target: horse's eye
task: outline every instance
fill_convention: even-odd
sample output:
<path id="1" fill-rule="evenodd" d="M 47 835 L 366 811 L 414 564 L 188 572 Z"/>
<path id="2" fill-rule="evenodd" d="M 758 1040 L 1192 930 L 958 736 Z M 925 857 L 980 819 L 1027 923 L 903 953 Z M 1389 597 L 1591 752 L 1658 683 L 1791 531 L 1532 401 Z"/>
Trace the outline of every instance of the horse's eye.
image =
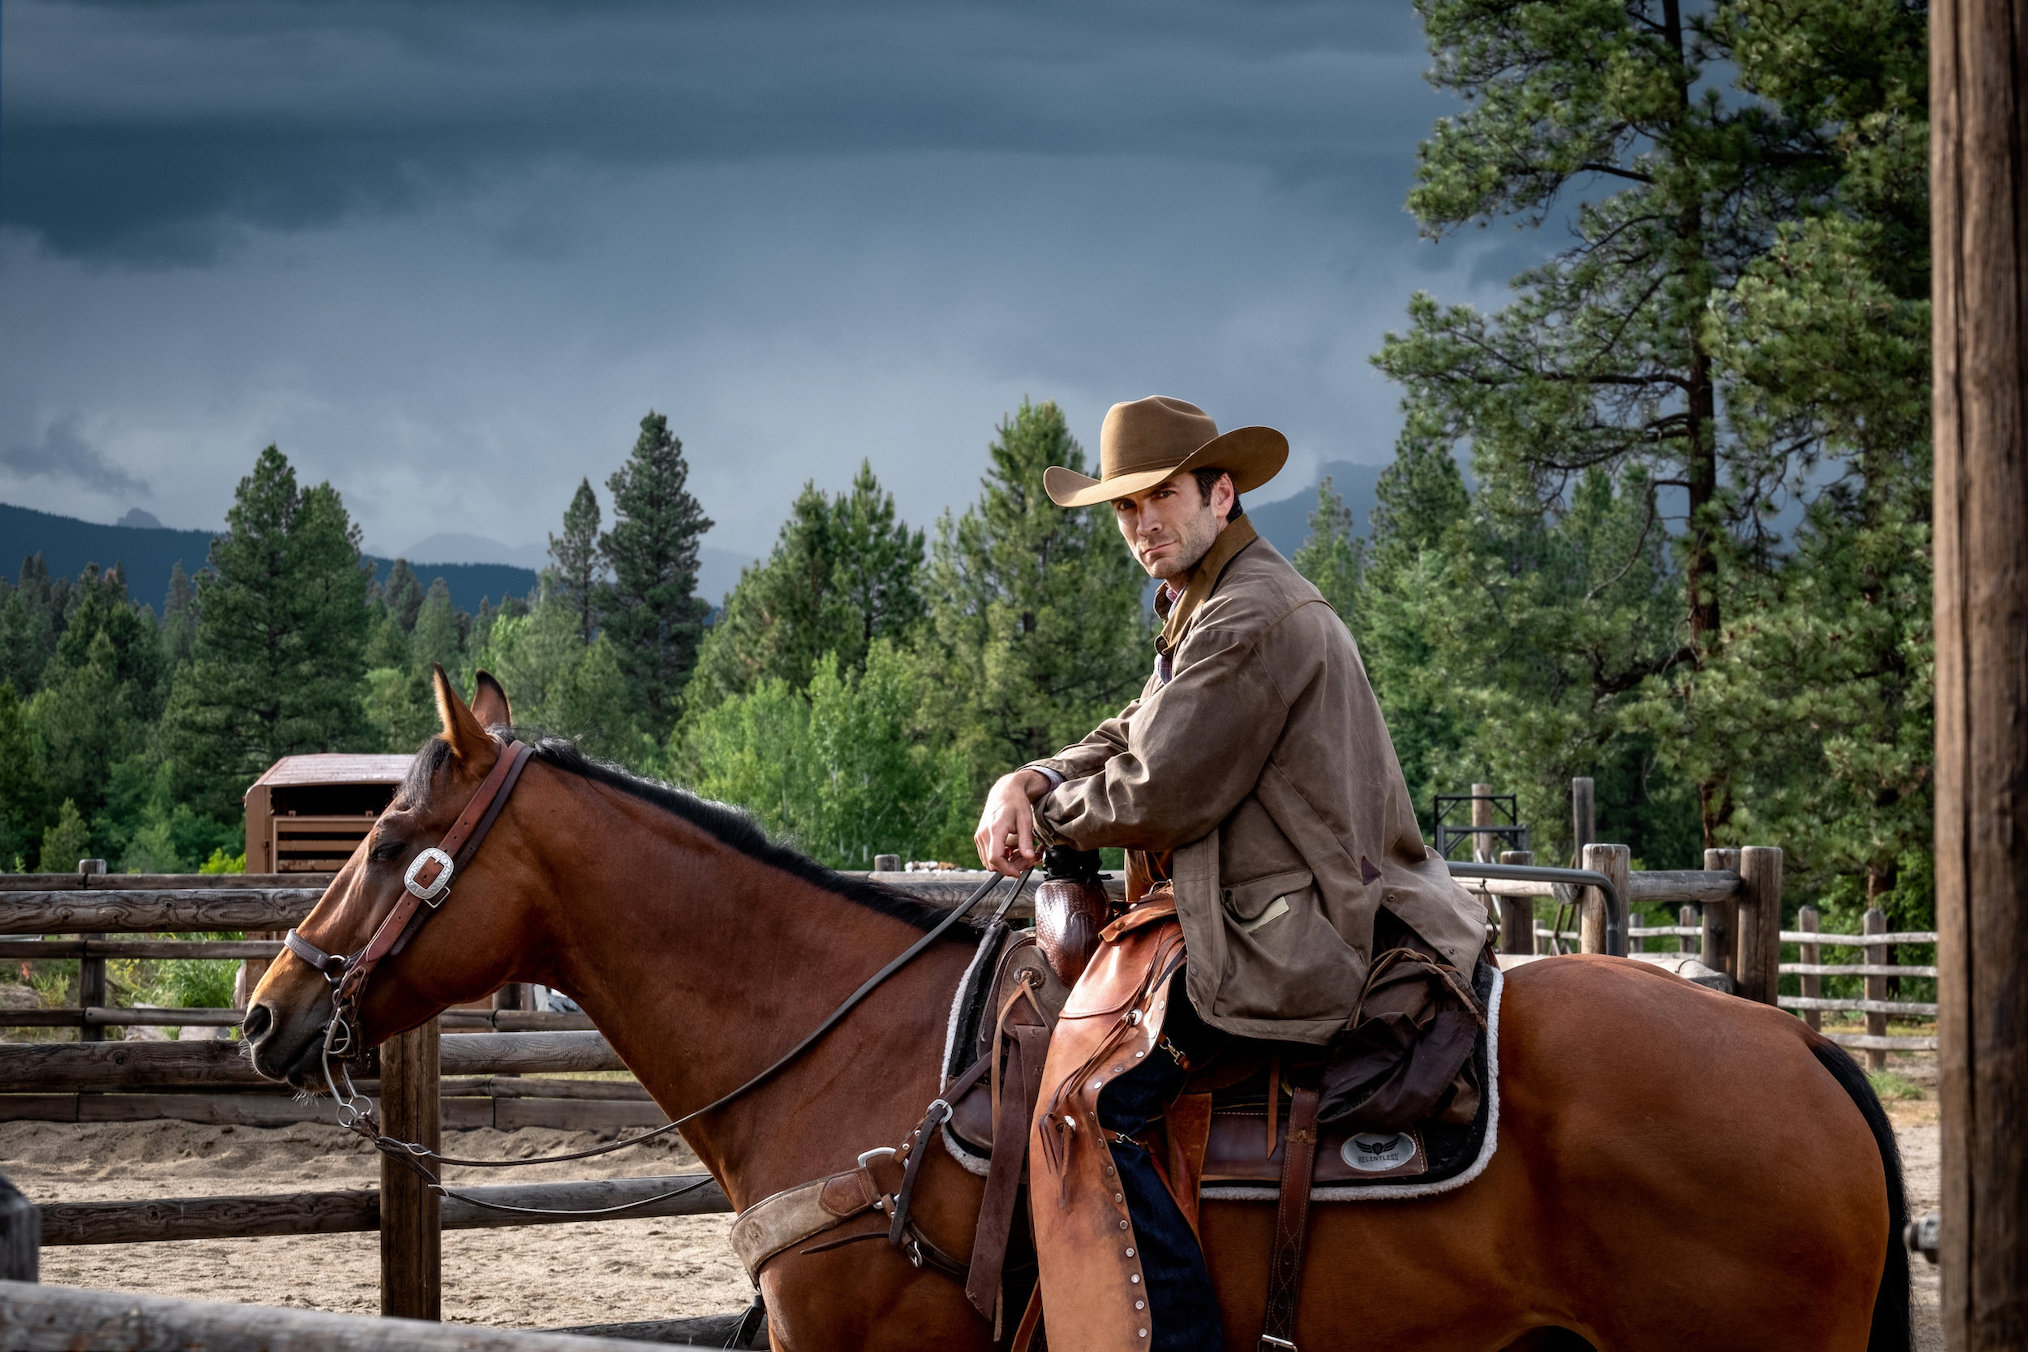
<path id="1" fill-rule="evenodd" d="M 370 859 L 377 862 L 385 862 L 396 858 L 406 849 L 405 844 L 397 839 L 378 844 L 370 853 Z"/>

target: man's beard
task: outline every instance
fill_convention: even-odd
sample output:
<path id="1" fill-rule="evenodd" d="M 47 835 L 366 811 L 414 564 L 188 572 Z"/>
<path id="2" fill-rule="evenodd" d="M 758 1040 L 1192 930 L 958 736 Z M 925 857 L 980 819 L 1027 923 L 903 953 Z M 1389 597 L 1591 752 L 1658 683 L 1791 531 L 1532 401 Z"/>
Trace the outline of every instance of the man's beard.
<path id="1" fill-rule="evenodd" d="M 1208 504 L 1202 512 L 1185 523 L 1173 539 L 1177 547 L 1173 554 L 1151 565 L 1143 561 L 1143 567 L 1151 576 L 1166 582 L 1190 574 L 1209 552 L 1217 537 L 1219 525 Z"/>

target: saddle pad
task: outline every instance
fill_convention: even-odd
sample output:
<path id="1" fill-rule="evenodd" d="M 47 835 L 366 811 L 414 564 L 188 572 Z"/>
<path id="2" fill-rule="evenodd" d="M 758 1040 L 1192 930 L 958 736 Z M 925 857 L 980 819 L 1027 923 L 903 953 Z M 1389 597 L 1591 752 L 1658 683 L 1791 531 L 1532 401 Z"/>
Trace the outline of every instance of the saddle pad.
<path id="1" fill-rule="evenodd" d="M 1470 1124 L 1423 1123 L 1404 1133 L 1350 1133 L 1323 1128 L 1311 1195 L 1313 1203 L 1406 1199 L 1448 1191 L 1476 1179 L 1490 1161 L 1497 1143 L 1499 1095 L 1498 1027 L 1504 978 L 1495 965 L 1481 960 L 1474 972 L 1474 990 L 1487 1011 L 1487 1027 L 1472 1053 L 1482 1088 L 1479 1111 Z M 1262 1108 L 1242 1117 L 1245 1105 L 1234 1105 L 1240 1112 L 1225 1113 L 1216 1109 L 1201 1193 L 1206 1200 L 1273 1201 L 1279 1197 L 1279 1169 L 1285 1146 L 1287 1112 L 1281 1113 L 1275 1154 L 1264 1158 L 1265 1116 Z M 1221 1137 L 1237 1135 L 1239 1159 L 1229 1155 Z M 1222 1133 L 1219 1126 L 1221 1116 L 1234 1123 Z"/>

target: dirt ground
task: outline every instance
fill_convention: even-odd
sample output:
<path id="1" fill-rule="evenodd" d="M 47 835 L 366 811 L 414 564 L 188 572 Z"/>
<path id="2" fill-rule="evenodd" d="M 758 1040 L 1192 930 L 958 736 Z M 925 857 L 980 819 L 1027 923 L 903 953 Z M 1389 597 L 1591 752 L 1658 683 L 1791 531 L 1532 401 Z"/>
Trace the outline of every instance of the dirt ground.
<path id="1" fill-rule="evenodd" d="M 533 1329 L 729 1312 L 745 1306 L 751 1290 L 727 1243 L 728 1216 L 448 1232 L 443 1237 L 445 1318 L 460 1321 Z M 0 1171 L 36 1201 L 72 1201 L 277 1192 L 373 1185 L 378 1179 L 377 1156 L 335 1127 L 304 1125 L 268 1129 L 159 1122 L 135 1124 L 0 1123 Z M 377 1236 L 359 1234 L 46 1249 L 41 1263 L 44 1282 L 361 1313 L 377 1311 Z M 1911 1215 L 1934 1208 L 1940 1192 L 1934 1058 L 1896 1056 L 1891 1067 L 1921 1089 L 1921 1097 L 1889 1103 L 1903 1151 Z M 659 1143 L 597 1159 L 516 1171 L 523 1180 L 688 1172 L 696 1163 L 684 1148 Z M 488 1157 L 546 1154 L 580 1148 L 594 1138 L 557 1132 L 480 1130 L 447 1134 L 455 1153 Z M 1915 1260 L 1916 1348 L 1942 1352 L 1936 1268 Z"/>
<path id="2" fill-rule="evenodd" d="M 729 1312 L 746 1306 L 752 1290 L 727 1241 L 729 1215 L 445 1232 L 442 1242 L 445 1319 L 499 1326 L 542 1328 Z M 280 1128 L 219 1127 L 170 1122 L 77 1125 L 19 1122 L 0 1124 L 0 1171 L 36 1202 L 289 1192 L 377 1185 L 379 1158 L 357 1138 L 334 1127 L 301 1124 Z M 359 1234 L 49 1248 L 42 1253 L 42 1281 L 197 1298 L 235 1300 L 350 1313 L 378 1313 L 378 1236 Z M 514 1171 L 516 1181 L 694 1173 L 695 1156 L 659 1142 L 608 1156 Z M 524 1157 L 580 1149 L 600 1139 L 589 1134 L 487 1130 L 446 1132 L 446 1150 L 471 1157 Z M 466 1184 L 502 1182 L 467 1169 L 452 1176 Z"/>

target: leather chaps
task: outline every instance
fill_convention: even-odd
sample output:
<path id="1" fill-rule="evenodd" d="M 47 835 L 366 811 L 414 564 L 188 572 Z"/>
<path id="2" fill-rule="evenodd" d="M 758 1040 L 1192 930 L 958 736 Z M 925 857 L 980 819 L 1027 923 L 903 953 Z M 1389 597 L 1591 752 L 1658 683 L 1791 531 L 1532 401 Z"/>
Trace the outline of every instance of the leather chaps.
<path id="1" fill-rule="evenodd" d="M 1182 1069 L 1162 1039 L 1173 983 L 1186 958 L 1172 898 L 1160 898 L 1137 907 L 1107 927 L 1098 951 L 1071 992 L 1049 1045 L 1030 1150 L 1030 1198 L 1044 1320 L 1054 1352 L 1123 1352 L 1220 1347 L 1222 1339 L 1217 1309 L 1194 1229 L 1195 1208 L 1179 1208 L 1160 1169 L 1191 1175 L 1181 1184 L 1193 1201 L 1209 1112 L 1182 1115 L 1192 1126 L 1179 1135 L 1165 1128 L 1159 1153 L 1135 1135 L 1168 1108 L 1182 1086 Z"/>

